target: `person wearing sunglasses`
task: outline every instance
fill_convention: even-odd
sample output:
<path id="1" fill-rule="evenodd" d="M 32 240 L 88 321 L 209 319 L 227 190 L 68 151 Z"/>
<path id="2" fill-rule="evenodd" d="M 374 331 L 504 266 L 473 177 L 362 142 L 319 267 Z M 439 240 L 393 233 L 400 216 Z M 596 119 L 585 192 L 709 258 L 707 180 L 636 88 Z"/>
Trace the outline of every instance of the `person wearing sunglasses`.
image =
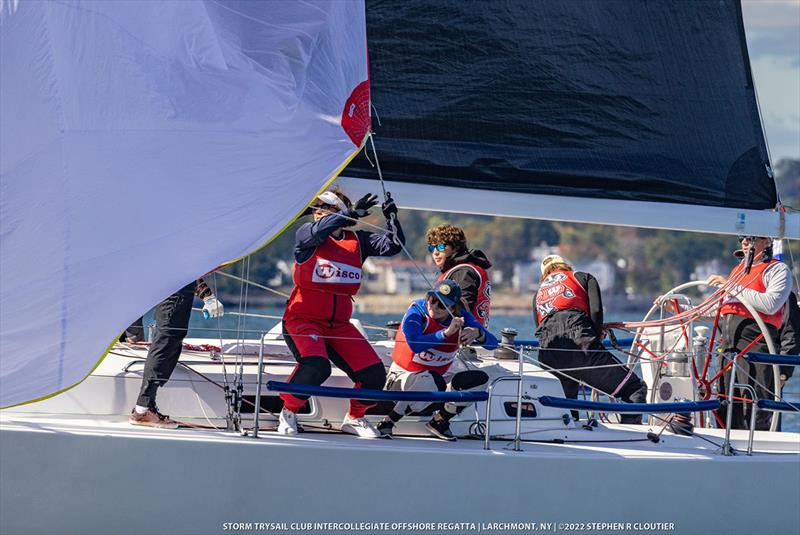
<path id="1" fill-rule="evenodd" d="M 406 312 L 396 336 L 391 365 L 385 389 L 390 390 L 435 392 L 448 390 L 458 391 L 485 389 L 489 377 L 484 371 L 475 369 L 455 370 L 454 362 L 460 347 L 476 343 L 488 349 L 494 349 L 498 342 L 463 305 L 460 287 L 454 280 L 441 280 L 423 298 L 414 301 Z M 378 426 L 378 430 L 385 435 L 391 436 L 396 423 L 408 414 L 432 409 L 436 411 L 426 427 L 437 438 L 449 441 L 456 440 L 450 429 L 450 420 L 470 404 L 459 403 L 431 404 L 427 402 L 397 402 L 391 411 Z"/>
<path id="2" fill-rule="evenodd" d="M 577 271 L 559 255 L 549 255 L 542 260 L 540 286 L 534 298 L 534 317 L 537 327 L 536 334 L 540 343 L 539 362 L 555 370 L 569 370 L 554 374 L 560 379 L 566 398 L 577 399 L 580 383 L 584 383 L 608 394 L 612 394 L 626 402 L 641 403 L 646 401 L 647 387 L 636 374 L 632 373 L 603 346 L 603 309 L 599 284 L 591 274 Z M 622 414 L 621 423 L 640 424 L 642 419 L 640 414 Z M 573 416 L 578 417 L 577 412 L 573 410 Z"/>
<path id="3" fill-rule="evenodd" d="M 488 327 L 491 299 L 491 282 L 487 271 L 492 265 L 483 252 L 479 250 L 469 250 L 463 230 L 458 227 L 448 224 L 443 224 L 428 230 L 426 237 L 429 251 L 435 264 L 441 271 L 438 281 L 447 279 L 455 281 L 461 287 L 461 299 L 472 314 L 484 327 Z"/>
<path id="4" fill-rule="evenodd" d="M 753 316 L 741 301 L 746 300 L 757 312 L 766 325 L 769 334 L 776 345 L 780 342 L 780 330 L 783 323 L 785 307 L 792 291 L 792 275 L 787 265 L 773 257 L 771 237 L 739 236 L 742 253 L 735 254 L 744 258 L 733 269 L 727 277 L 712 275 L 706 280 L 709 285 L 721 287 L 734 278 L 738 284 L 725 294 L 720 311 L 721 348 L 726 352 L 735 354 L 743 350 L 762 334 Z M 775 389 L 772 365 L 752 364 L 741 358 L 737 363 L 737 382 L 753 385 L 758 399 L 773 399 Z M 748 429 L 750 418 L 749 411 L 750 405 L 734 399 L 732 409 L 732 429 Z M 758 411 L 756 418 L 756 430 L 769 430 L 772 414 L 768 411 Z M 730 372 L 720 377 L 719 392 L 727 392 L 730 376 Z M 768 353 L 769 349 L 763 339 L 751 347 L 751 351 Z M 750 271 L 746 273 L 746 260 L 751 250 L 753 260 Z M 723 406 L 719 411 L 721 418 L 726 421 L 727 407 Z M 740 391 L 735 397 L 743 397 Z"/>
<path id="5" fill-rule="evenodd" d="M 386 376 L 384 365 L 364 336 L 351 324 L 352 300 L 360 288 L 362 277 L 362 264 L 369 256 L 391 256 L 401 251 L 405 239 L 397 217 L 397 209 L 389 194 L 382 207 L 389 229 L 386 233 L 361 230 L 347 230 L 359 219 L 368 215 L 370 209 L 379 203 L 373 194 L 366 195 L 353 204 L 343 192 L 335 188 L 321 193 L 312 205 L 313 222 L 304 223 L 297 231 L 294 253 L 293 279 L 294 287 L 288 300 L 282 323 L 283 337 L 298 363 L 289 379 L 289 383 L 319 386 L 331 375 L 331 361 L 345 372 L 358 388 L 382 389 Z M 344 419 L 340 430 L 364 438 L 377 438 L 381 435 L 364 416 L 367 409 L 376 403 L 351 399 L 349 412 Z M 278 433 L 291 435 L 298 432 L 296 413 L 307 403 L 308 396 L 280 395 L 284 405 L 279 417 Z"/>

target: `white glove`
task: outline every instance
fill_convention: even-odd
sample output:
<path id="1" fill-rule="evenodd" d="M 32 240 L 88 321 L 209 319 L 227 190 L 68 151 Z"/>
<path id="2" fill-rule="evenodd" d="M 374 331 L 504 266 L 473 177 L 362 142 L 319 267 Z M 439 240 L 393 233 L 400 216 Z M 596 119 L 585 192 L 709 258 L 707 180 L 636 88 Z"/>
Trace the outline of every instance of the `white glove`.
<path id="1" fill-rule="evenodd" d="M 221 302 L 212 294 L 204 299 L 204 305 L 202 310 L 204 319 L 215 318 L 223 316 L 224 312 L 224 308 Z"/>

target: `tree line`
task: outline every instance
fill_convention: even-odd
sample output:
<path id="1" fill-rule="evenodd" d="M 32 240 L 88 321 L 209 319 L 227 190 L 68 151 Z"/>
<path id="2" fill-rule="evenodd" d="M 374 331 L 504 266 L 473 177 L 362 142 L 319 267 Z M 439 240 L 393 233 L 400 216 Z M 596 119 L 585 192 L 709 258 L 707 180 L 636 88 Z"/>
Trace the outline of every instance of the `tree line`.
<path id="1" fill-rule="evenodd" d="M 504 281 L 499 288 L 509 284 L 515 263 L 529 260 L 530 250 L 543 242 L 551 246 L 559 246 L 562 255 L 574 261 L 605 259 L 617 268 L 617 291 L 622 292 L 628 286 L 636 293 L 652 295 L 669 289 L 688 280 L 698 264 L 719 258 L 723 270 L 733 266 L 736 260 L 732 255 L 738 244 L 735 237 L 719 235 L 559 222 L 401 210 L 400 218 L 407 240 L 407 247 L 414 261 L 424 263 L 429 261 L 425 234 L 428 228 L 447 222 L 464 228 L 470 248 L 483 250 L 496 268 L 504 273 Z M 306 220 L 301 218 L 270 243 L 250 257 L 250 279 L 262 283 L 273 278 L 278 273 L 277 264 L 281 259 L 291 264 L 296 229 Z M 800 160 L 782 160 L 775 166 L 776 182 L 782 202 L 791 209 L 800 209 Z M 217 276 L 218 291 L 238 295 L 240 282 Z M 800 260 L 800 243 L 785 242 L 787 262 L 791 254 Z M 366 221 L 379 226 L 383 224 L 379 209 Z M 228 272 L 241 275 L 241 265 L 225 267 Z"/>

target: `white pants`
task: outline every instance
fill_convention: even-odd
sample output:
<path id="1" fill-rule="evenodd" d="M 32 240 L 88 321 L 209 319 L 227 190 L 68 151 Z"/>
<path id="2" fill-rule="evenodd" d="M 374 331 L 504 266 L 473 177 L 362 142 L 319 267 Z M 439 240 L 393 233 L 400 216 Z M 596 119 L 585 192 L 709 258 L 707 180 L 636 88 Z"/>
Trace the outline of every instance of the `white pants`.
<path id="1" fill-rule="evenodd" d="M 444 376 L 432 371 L 413 372 L 406 370 L 393 362 L 387 375 L 386 390 L 415 391 L 425 392 L 454 391 L 452 381 L 456 374 L 452 372 L 453 365 Z M 398 401 L 393 410 L 402 415 L 414 412 L 421 412 L 430 406 L 433 402 L 421 401 L 416 402 Z M 454 414 L 464 407 L 470 406 L 471 402 L 448 402 L 444 404 L 445 411 Z M 484 390 L 486 386 L 485 382 L 471 388 L 466 388 L 458 391 L 477 391 Z"/>

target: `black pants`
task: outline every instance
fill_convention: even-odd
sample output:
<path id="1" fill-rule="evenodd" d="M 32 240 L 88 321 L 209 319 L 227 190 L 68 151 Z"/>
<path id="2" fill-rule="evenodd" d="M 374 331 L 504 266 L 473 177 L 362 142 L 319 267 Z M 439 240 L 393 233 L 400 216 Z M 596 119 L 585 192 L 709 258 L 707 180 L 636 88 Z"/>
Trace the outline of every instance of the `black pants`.
<path id="1" fill-rule="evenodd" d="M 573 332 L 558 333 L 551 329 L 551 336 L 540 337 L 541 347 L 539 354 L 540 362 L 557 370 L 571 368 L 588 368 L 577 370 L 571 370 L 556 374 L 561 382 L 566 398 L 576 399 L 581 382 L 611 395 L 619 388 L 616 396 L 626 402 L 639 403 L 646 403 L 647 387 L 634 372 L 628 376 L 629 370 L 596 340 L 596 336 L 584 329 Z M 640 414 L 622 414 L 621 423 L 638 424 L 642 422 Z"/>
<path id="2" fill-rule="evenodd" d="M 731 314 L 722 317 L 721 326 L 724 350 L 732 356 L 745 349 L 761 332 L 755 320 Z M 753 385 L 758 399 L 774 399 L 774 378 L 772 365 L 760 364 L 752 364 L 740 357 L 737 361 L 737 383 Z M 752 404 L 733 400 L 731 429 L 749 429 Z M 756 417 L 756 430 L 769 430 L 772 414 L 768 411 L 758 411 Z M 719 379 L 718 392 L 727 396 L 731 377 L 730 369 Z M 748 351 L 769 353 L 768 347 L 762 339 Z M 779 343 L 778 330 L 768 324 L 768 331 L 774 342 Z M 723 422 L 727 422 L 727 407 L 723 406 L 718 411 Z M 733 396 L 750 398 L 750 394 L 735 388 Z M 727 364 L 730 360 L 720 359 L 721 365 Z"/>
<path id="3" fill-rule="evenodd" d="M 183 340 L 187 333 L 196 284 L 192 282 L 157 305 L 155 312 L 156 327 L 154 336 L 146 358 L 140 392 L 136 405 L 154 408 L 156 404 L 156 390 L 168 381 L 179 359 L 181 353 Z"/>
<path id="4" fill-rule="evenodd" d="M 124 333 L 120 337 L 120 342 L 143 342 L 145 338 L 143 322 L 143 317 L 140 317 L 126 329 Z"/>

